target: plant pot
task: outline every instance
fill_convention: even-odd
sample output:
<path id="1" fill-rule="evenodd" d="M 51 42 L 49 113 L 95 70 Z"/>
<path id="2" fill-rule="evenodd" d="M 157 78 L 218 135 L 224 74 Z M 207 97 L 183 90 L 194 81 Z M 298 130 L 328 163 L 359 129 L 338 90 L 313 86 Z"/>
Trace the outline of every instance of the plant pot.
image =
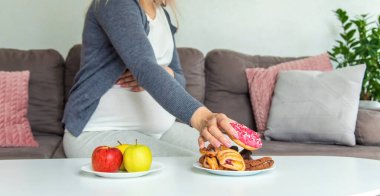
<path id="1" fill-rule="evenodd" d="M 359 108 L 362 109 L 375 110 L 380 111 L 380 102 L 376 101 L 360 100 L 359 104 Z"/>

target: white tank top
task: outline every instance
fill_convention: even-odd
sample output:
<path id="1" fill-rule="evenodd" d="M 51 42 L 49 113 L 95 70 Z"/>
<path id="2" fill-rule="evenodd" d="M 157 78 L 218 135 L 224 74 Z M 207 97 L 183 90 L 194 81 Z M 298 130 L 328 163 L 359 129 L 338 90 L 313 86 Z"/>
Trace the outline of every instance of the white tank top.
<path id="1" fill-rule="evenodd" d="M 122 88 L 118 85 L 115 85 L 105 93 L 101 98 L 96 110 L 91 117 L 84 129 L 84 131 L 100 131 L 123 130 L 127 131 L 131 130 L 135 131 L 139 131 L 145 134 L 158 138 L 173 125 L 175 121 L 175 117 L 169 113 L 157 103 L 149 93 L 145 91 L 139 92 L 132 92 L 128 89 Z M 148 19 L 150 27 L 148 38 L 152 46 L 158 65 L 163 66 L 168 66 L 172 60 L 174 47 L 171 31 L 166 16 L 162 7 L 157 7 L 155 19 L 151 19 L 148 15 Z"/>

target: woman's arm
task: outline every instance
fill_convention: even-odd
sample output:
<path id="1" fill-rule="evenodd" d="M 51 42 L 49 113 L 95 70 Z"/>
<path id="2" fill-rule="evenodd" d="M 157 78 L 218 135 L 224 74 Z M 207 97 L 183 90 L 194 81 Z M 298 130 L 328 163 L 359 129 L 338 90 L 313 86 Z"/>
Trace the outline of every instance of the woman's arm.
<path id="1" fill-rule="evenodd" d="M 172 61 L 168 67 L 174 72 L 174 77 L 181 86 L 185 88 L 186 82 L 181 66 L 177 50 L 175 45 L 174 43 L 174 48 Z M 174 41 L 174 38 L 173 39 Z"/>
<path id="2" fill-rule="evenodd" d="M 116 84 L 120 85 L 120 87 L 127 88 L 131 88 L 129 89 L 133 92 L 140 92 L 145 90 L 140 86 L 132 74 L 128 69 L 127 71 L 123 73 L 123 74 L 118 80 Z M 175 74 L 173 70 L 169 67 L 164 66 L 163 68 L 173 77 L 175 77 Z"/>
<path id="3" fill-rule="evenodd" d="M 200 131 L 200 146 L 204 145 L 203 141 L 208 141 L 217 147 L 222 144 L 230 147 L 230 141 L 223 135 L 221 131 L 228 132 L 231 134 L 236 134 L 232 127 L 227 123 L 232 120 L 221 114 L 214 114 L 189 94 L 186 91 L 171 75 L 157 64 L 153 50 L 150 44 L 143 26 L 140 8 L 136 0 L 109 0 L 106 4 L 106 0 L 100 0 L 97 6 L 93 7 L 98 23 L 107 35 L 112 45 L 125 65 L 136 79 L 140 86 L 147 90 L 154 99 L 164 108 L 170 113 Z"/>
<path id="4" fill-rule="evenodd" d="M 150 44 L 143 26 L 141 13 L 139 5 L 133 0 L 111 0 L 107 2 L 104 0 L 99 2 L 94 9 L 98 23 L 107 35 L 113 46 L 125 65 L 136 79 L 141 87 L 148 91 L 155 100 L 168 111 L 183 121 L 190 124 L 190 120 L 195 110 L 203 105 L 190 95 L 168 73 L 157 64 L 153 50 Z"/>

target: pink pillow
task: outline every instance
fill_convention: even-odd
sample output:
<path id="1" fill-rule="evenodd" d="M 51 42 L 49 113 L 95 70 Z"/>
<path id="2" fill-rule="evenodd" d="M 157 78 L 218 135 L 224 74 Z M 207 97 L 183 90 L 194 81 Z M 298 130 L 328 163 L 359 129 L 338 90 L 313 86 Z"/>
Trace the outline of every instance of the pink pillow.
<path id="1" fill-rule="evenodd" d="M 331 71 L 333 68 L 327 53 L 325 53 L 320 55 L 312 57 L 294 61 L 282 63 L 268 68 L 267 69 L 261 68 L 252 68 L 246 69 L 246 73 L 248 81 L 250 97 L 257 128 L 260 133 L 263 133 L 266 129 L 266 125 L 268 118 L 271 102 L 272 97 L 276 83 L 277 75 L 280 71 L 295 70 L 310 70 L 327 71 Z"/>
<path id="2" fill-rule="evenodd" d="M 0 147 L 38 147 L 38 143 L 34 139 L 27 116 L 28 102 L 28 92 L 29 78 L 30 74 L 29 71 L 13 72 L 6 72 L 0 71 Z"/>

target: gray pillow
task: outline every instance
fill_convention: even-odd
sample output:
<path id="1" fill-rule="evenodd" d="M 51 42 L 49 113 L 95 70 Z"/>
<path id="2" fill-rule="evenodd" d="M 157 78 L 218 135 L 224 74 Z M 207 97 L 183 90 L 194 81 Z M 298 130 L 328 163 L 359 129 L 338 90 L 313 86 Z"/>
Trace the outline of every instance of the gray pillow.
<path id="1" fill-rule="evenodd" d="M 284 62 L 295 60 L 298 58 L 287 57 L 289 58 L 284 57 L 249 55 L 229 50 L 221 49 L 216 49 L 208 53 L 206 57 L 205 70 L 206 80 L 205 101 L 204 103 L 211 111 L 219 113 L 224 113 L 228 116 L 252 129 L 256 130 L 256 126 L 250 101 L 249 91 L 247 79 L 245 71 L 248 68 L 259 68 L 257 67 L 265 68 Z"/>
<path id="2" fill-rule="evenodd" d="M 359 65 L 340 69 L 329 72 L 309 71 L 293 71 L 281 72 L 278 77 L 270 111 L 268 123 L 268 129 L 265 133 L 265 138 L 269 140 L 279 140 L 312 143 L 337 144 L 355 146 L 355 127 L 357 118 L 359 101 L 361 86 L 365 70 L 365 65 Z"/>

